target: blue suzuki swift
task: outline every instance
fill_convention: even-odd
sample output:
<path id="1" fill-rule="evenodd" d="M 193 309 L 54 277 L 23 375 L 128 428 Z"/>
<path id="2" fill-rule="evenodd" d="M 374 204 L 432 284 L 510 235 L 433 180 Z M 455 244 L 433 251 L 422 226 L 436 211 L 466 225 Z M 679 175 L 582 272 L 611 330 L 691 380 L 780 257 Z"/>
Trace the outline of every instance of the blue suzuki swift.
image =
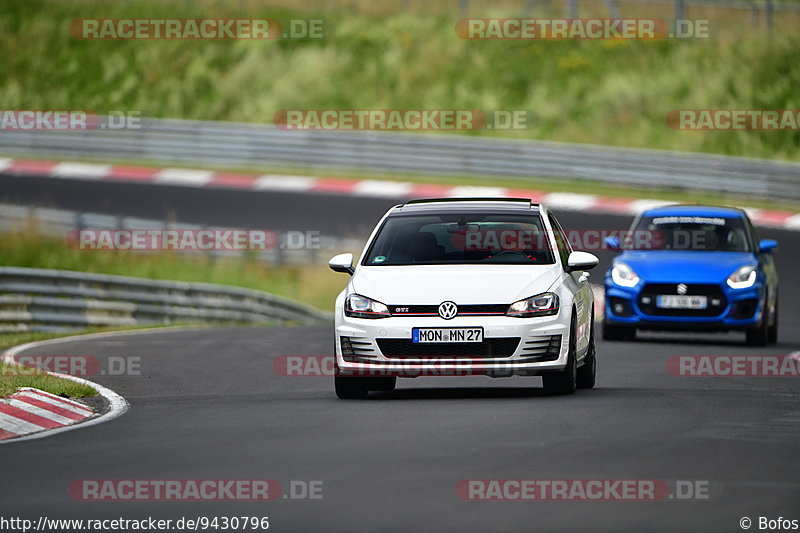
<path id="1" fill-rule="evenodd" d="M 736 208 L 689 205 L 676 205 L 646 210 L 635 219 L 630 231 L 616 237 L 606 238 L 606 244 L 612 249 L 622 249 L 604 277 L 605 299 L 603 338 L 609 340 L 623 340 L 635 338 L 637 329 L 695 331 L 745 331 L 748 344 L 761 346 L 776 342 L 778 330 L 778 278 L 772 253 L 777 250 L 777 242 L 769 239 L 759 240 L 750 219 L 744 211 Z"/>

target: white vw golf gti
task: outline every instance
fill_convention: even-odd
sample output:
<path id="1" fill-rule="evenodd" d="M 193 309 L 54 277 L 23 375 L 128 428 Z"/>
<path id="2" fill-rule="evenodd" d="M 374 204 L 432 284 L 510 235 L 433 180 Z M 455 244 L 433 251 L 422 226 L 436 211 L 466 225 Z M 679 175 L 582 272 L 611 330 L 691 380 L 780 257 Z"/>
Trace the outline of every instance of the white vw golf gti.
<path id="1" fill-rule="evenodd" d="M 599 262 L 591 253 L 573 251 L 553 212 L 526 199 L 459 199 L 416 200 L 391 208 L 375 227 L 356 266 L 352 254 L 337 255 L 328 262 L 332 269 L 352 276 L 335 303 L 335 387 L 338 398 L 364 398 L 370 390 L 394 390 L 397 377 L 479 374 L 493 376 L 542 376 L 545 390 L 559 395 L 594 386 L 596 367 L 594 340 L 593 297 L 586 272 Z"/>

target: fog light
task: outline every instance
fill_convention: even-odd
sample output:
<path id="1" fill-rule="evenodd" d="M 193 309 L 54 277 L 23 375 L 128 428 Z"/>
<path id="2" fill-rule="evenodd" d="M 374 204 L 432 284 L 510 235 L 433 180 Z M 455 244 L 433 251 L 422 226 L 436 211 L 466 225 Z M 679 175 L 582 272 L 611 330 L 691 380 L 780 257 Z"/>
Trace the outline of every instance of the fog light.
<path id="1" fill-rule="evenodd" d="M 632 315 L 631 309 L 631 305 L 629 301 L 625 299 L 617 297 L 611 297 L 608 303 L 610 312 L 617 316 L 624 317 L 628 317 Z"/>

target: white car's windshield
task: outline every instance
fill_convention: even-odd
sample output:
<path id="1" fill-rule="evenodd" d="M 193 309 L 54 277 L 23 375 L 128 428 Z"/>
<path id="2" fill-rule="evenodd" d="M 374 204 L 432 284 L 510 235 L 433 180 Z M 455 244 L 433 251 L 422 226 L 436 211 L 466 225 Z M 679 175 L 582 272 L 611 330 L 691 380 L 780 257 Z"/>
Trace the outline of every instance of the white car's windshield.
<path id="1" fill-rule="evenodd" d="M 384 223 L 365 257 L 363 265 L 374 266 L 424 264 L 462 264 L 485 263 L 532 264 L 554 264 L 554 258 L 547 234 L 538 215 L 518 214 L 457 213 L 453 214 L 406 215 L 389 217 Z"/>

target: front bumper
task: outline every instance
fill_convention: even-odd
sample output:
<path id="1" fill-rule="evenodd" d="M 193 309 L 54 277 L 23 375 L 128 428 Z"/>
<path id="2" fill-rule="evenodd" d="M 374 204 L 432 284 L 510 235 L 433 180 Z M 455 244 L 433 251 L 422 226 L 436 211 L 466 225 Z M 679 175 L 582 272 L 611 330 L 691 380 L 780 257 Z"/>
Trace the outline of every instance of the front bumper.
<path id="1" fill-rule="evenodd" d="M 484 375 L 499 377 L 518 375 L 530 376 L 564 369 L 569 349 L 569 318 L 564 320 L 561 313 L 554 316 L 530 318 L 518 318 L 502 316 L 460 316 L 447 321 L 438 317 L 392 317 L 381 319 L 362 319 L 345 317 L 341 309 L 337 309 L 336 332 L 336 354 L 337 372 L 341 375 L 378 375 L 406 377 Z M 436 328 L 483 327 L 484 341 L 501 340 L 508 346 L 507 340 L 519 338 L 516 347 L 500 356 L 488 352 L 477 357 L 472 346 L 466 347 L 471 355 L 460 355 L 458 346 L 450 346 L 439 355 L 432 349 L 427 349 L 425 356 L 416 355 L 411 351 L 388 353 L 387 346 L 403 345 L 411 348 L 412 328 Z M 379 342 L 390 339 L 398 342 Z"/>
<path id="2" fill-rule="evenodd" d="M 672 314 L 668 311 L 660 311 L 657 315 L 650 306 L 648 313 L 643 307 L 642 302 L 643 291 L 648 284 L 643 282 L 632 288 L 618 286 L 607 279 L 605 283 L 605 296 L 604 321 L 609 324 L 635 327 L 643 329 L 694 331 L 719 331 L 742 330 L 756 326 L 760 323 L 763 310 L 763 298 L 764 288 L 762 282 L 756 282 L 753 286 L 746 289 L 732 289 L 726 285 L 720 284 L 717 288 L 724 302 L 711 316 L 690 316 L 677 310 Z"/>

